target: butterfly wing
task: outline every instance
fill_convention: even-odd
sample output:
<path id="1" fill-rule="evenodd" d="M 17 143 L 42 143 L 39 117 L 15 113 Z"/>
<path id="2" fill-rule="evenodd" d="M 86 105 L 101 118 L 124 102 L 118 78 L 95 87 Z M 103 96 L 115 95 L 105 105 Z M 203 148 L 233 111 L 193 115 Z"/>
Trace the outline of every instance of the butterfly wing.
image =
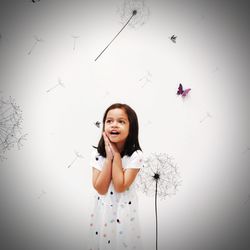
<path id="1" fill-rule="evenodd" d="M 182 94 L 183 98 L 184 97 L 188 94 L 191 89 L 192 88 L 187 88 L 189 89 L 184 90 Z"/>
<path id="2" fill-rule="evenodd" d="M 100 127 L 100 122 L 98 121 L 94 123 L 99 129 Z"/>
<path id="3" fill-rule="evenodd" d="M 183 92 L 183 88 L 182 84 L 179 84 L 178 91 L 177 90 L 177 95 L 182 95 L 184 91 Z"/>

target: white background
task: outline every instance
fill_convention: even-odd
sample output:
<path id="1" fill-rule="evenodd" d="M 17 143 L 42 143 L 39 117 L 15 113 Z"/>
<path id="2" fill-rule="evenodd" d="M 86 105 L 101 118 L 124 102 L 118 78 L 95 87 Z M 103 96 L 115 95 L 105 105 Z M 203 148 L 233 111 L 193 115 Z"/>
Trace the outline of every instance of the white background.
<path id="1" fill-rule="evenodd" d="M 146 156 L 153 152 L 166 153 L 174 157 L 182 177 L 182 185 L 176 195 L 158 203 L 159 226 L 159 249 L 201 250 L 206 249 L 238 249 L 249 245 L 246 237 L 249 232 L 249 149 L 250 145 L 249 124 L 249 19 L 247 1 L 145 1 L 150 13 L 145 24 L 136 28 L 126 27 L 118 37 L 96 62 L 94 59 L 122 27 L 118 8 L 120 1 L 113 0 L 77 1 L 41 1 L 37 3 L 17 1 L 0 1 L 0 31 L 1 35 L 0 50 L 0 95 L 5 98 L 12 96 L 23 111 L 22 131 L 28 135 L 23 147 L 19 150 L 15 147 L 4 155 L 8 158 L 0 163 L 0 194 L 1 244 L 12 249 L 66 249 L 85 249 L 92 203 L 91 169 L 88 162 L 93 145 L 97 145 L 102 131 L 94 125 L 97 120 L 101 121 L 104 112 L 109 105 L 116 102 L 127 103 L 137 112 L 140 126 L 140 144 Z M 145 249 L 154 249 L 155 237 L 154 199 L 138 192 L 140 203 L 140 217 Z M 179 83 L 191 90 L 188 97 L 184 99 L 176 94 Z M 44 39 L 33 48 L 31 55 L 27 54 L 35 41 L 34 36 Z M 75 150 L 84 157 L 76 160 L 69 169 L 68 165 L 75 159 Z M 46 91 L 57 84 L 59 77 L 66 87 L 59 86 L 48 92 Z M 177 38 L 175 44 L 168 38 L 175 34 Z M 74 41 L 73 36 L 79 36 L 73 49 Z M 206 116 L 209 111 L 211 118 Z"/>

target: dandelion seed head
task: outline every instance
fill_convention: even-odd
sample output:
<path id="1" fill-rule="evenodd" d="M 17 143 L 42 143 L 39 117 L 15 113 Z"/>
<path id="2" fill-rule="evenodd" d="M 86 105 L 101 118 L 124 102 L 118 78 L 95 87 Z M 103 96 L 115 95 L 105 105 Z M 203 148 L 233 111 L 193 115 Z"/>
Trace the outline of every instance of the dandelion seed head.
<path id="1" fill-rule="evenodd" d="M 123 24 L 124 24 L 128 21 L 132 14 L 133 17 L 129 23 L 128 26 L 130 26 L 132 28 L 137 28 L 145 24 L 149 18 L 150 13 L 149 8 L 145 5 L 144 0 L 124 0 L 120 5 L 118 8 L 118 11 L 120 15 L 122 25 Z"/>
<path id="2" fill-rule="evenodd" d="M 158 180 L 160 177 L 161 176 L 157 173 L 155 173 L 153 177 L 155 180 Z"/>
<path id="3" fill-rule="evenodd" d="M 133 10 L 132 14 L 135 15 L 137 14 L 137 10 Z"/>
<path id="4" fill-rule="evenodd" d="M 10 98 L 6 100 L 3 98 L 0 99 L 0 158 L 4 160 L 3 154 L 8 150 L 9 150 L 17 144 L 18 148 L 22 145 L 21 140 L 25 138 L 25 134 L 24 136 L 22 136 L 21 131 L 21 124 L 23 119 L 22 116 L 22 112 L 20 108 L 15 102 L 15 101 L 12 97 L 8 97 Z"/>
<path id="5" fill-rule="evenodd" d="M 138 176 L 137 185 L 136 183 L 137 188 L 147 195 L 151 196 L 155 195 L 156 185 L 157 182 L 157 195 L 161 198 L 165 198 L 166 196 L 170 196 L 176 194 L 177 189 L 181 182 L 180 179 L 180 175 L 177 166 L 174 162 L 172 157 L 164 153 L 153 153 L 147 157 L 145 157 L 144 166 L 139 173 Z"/>

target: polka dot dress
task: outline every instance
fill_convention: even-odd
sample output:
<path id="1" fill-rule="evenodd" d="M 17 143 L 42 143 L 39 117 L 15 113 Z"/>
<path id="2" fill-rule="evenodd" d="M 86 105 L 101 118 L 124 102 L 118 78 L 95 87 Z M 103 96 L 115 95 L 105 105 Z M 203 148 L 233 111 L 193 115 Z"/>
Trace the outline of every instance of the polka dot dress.
<path id="1" fill-rule="evenodd" d="M 121 193 L 117 193 L 114 189 L 112 182 L 110 184 L 108 191 L 105 195 L 101 195 L 96 192 L 94 196 L 94 209 L 90 216 L 88 246 L 88 250 L 102 250 L 106 249 L 119 250 L 125 249 L 130 250 L 135 249 L 142 250 L 141 237 L 138 216 L 138 202 L 135 187 L 135 180 L 128 189 Z M 143 164 L 143 156 L 141 151 L 135 151 L 130 157 L 125 155 L 122 159 L 122 164 L 124 169 L 133 168 L 141 168 Z M 98 154 L 97 149 L 92 153 L 90 166 L 96 168 L 101 171 L 104 163 L 105 158 Z"/>

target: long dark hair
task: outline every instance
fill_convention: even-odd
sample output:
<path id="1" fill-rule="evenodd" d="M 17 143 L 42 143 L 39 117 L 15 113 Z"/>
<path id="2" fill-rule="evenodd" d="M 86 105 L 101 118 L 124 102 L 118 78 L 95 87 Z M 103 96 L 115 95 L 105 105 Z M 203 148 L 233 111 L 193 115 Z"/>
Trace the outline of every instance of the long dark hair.
<path id="1" fill-rule="evenodd" d="M 140 146 L 139 143 L 138 136 L 139 130 L 139 126 L 137 116 L 134 110 L 129 106 L 127 104 L 115 103 L 108 107 L 104 114 L 103 119 L 103 124 L 102 131 L 104 131 L 106 117 L 109 111 L 116 108 L 123 109 L 126 113 L 128 117 L 129 123 L 129 133 L 124 146 L 123 152 L 121 152 L 121 157 L 125 156 L 126 155 L 131 156 L 136 150 L 140 150 L 142 151 Z M 100 155 L 104 157 L 106 157 L 105 145 L 104 140 L 102 135 L 101 137 L 98 144 L 97 150 Z"/>

